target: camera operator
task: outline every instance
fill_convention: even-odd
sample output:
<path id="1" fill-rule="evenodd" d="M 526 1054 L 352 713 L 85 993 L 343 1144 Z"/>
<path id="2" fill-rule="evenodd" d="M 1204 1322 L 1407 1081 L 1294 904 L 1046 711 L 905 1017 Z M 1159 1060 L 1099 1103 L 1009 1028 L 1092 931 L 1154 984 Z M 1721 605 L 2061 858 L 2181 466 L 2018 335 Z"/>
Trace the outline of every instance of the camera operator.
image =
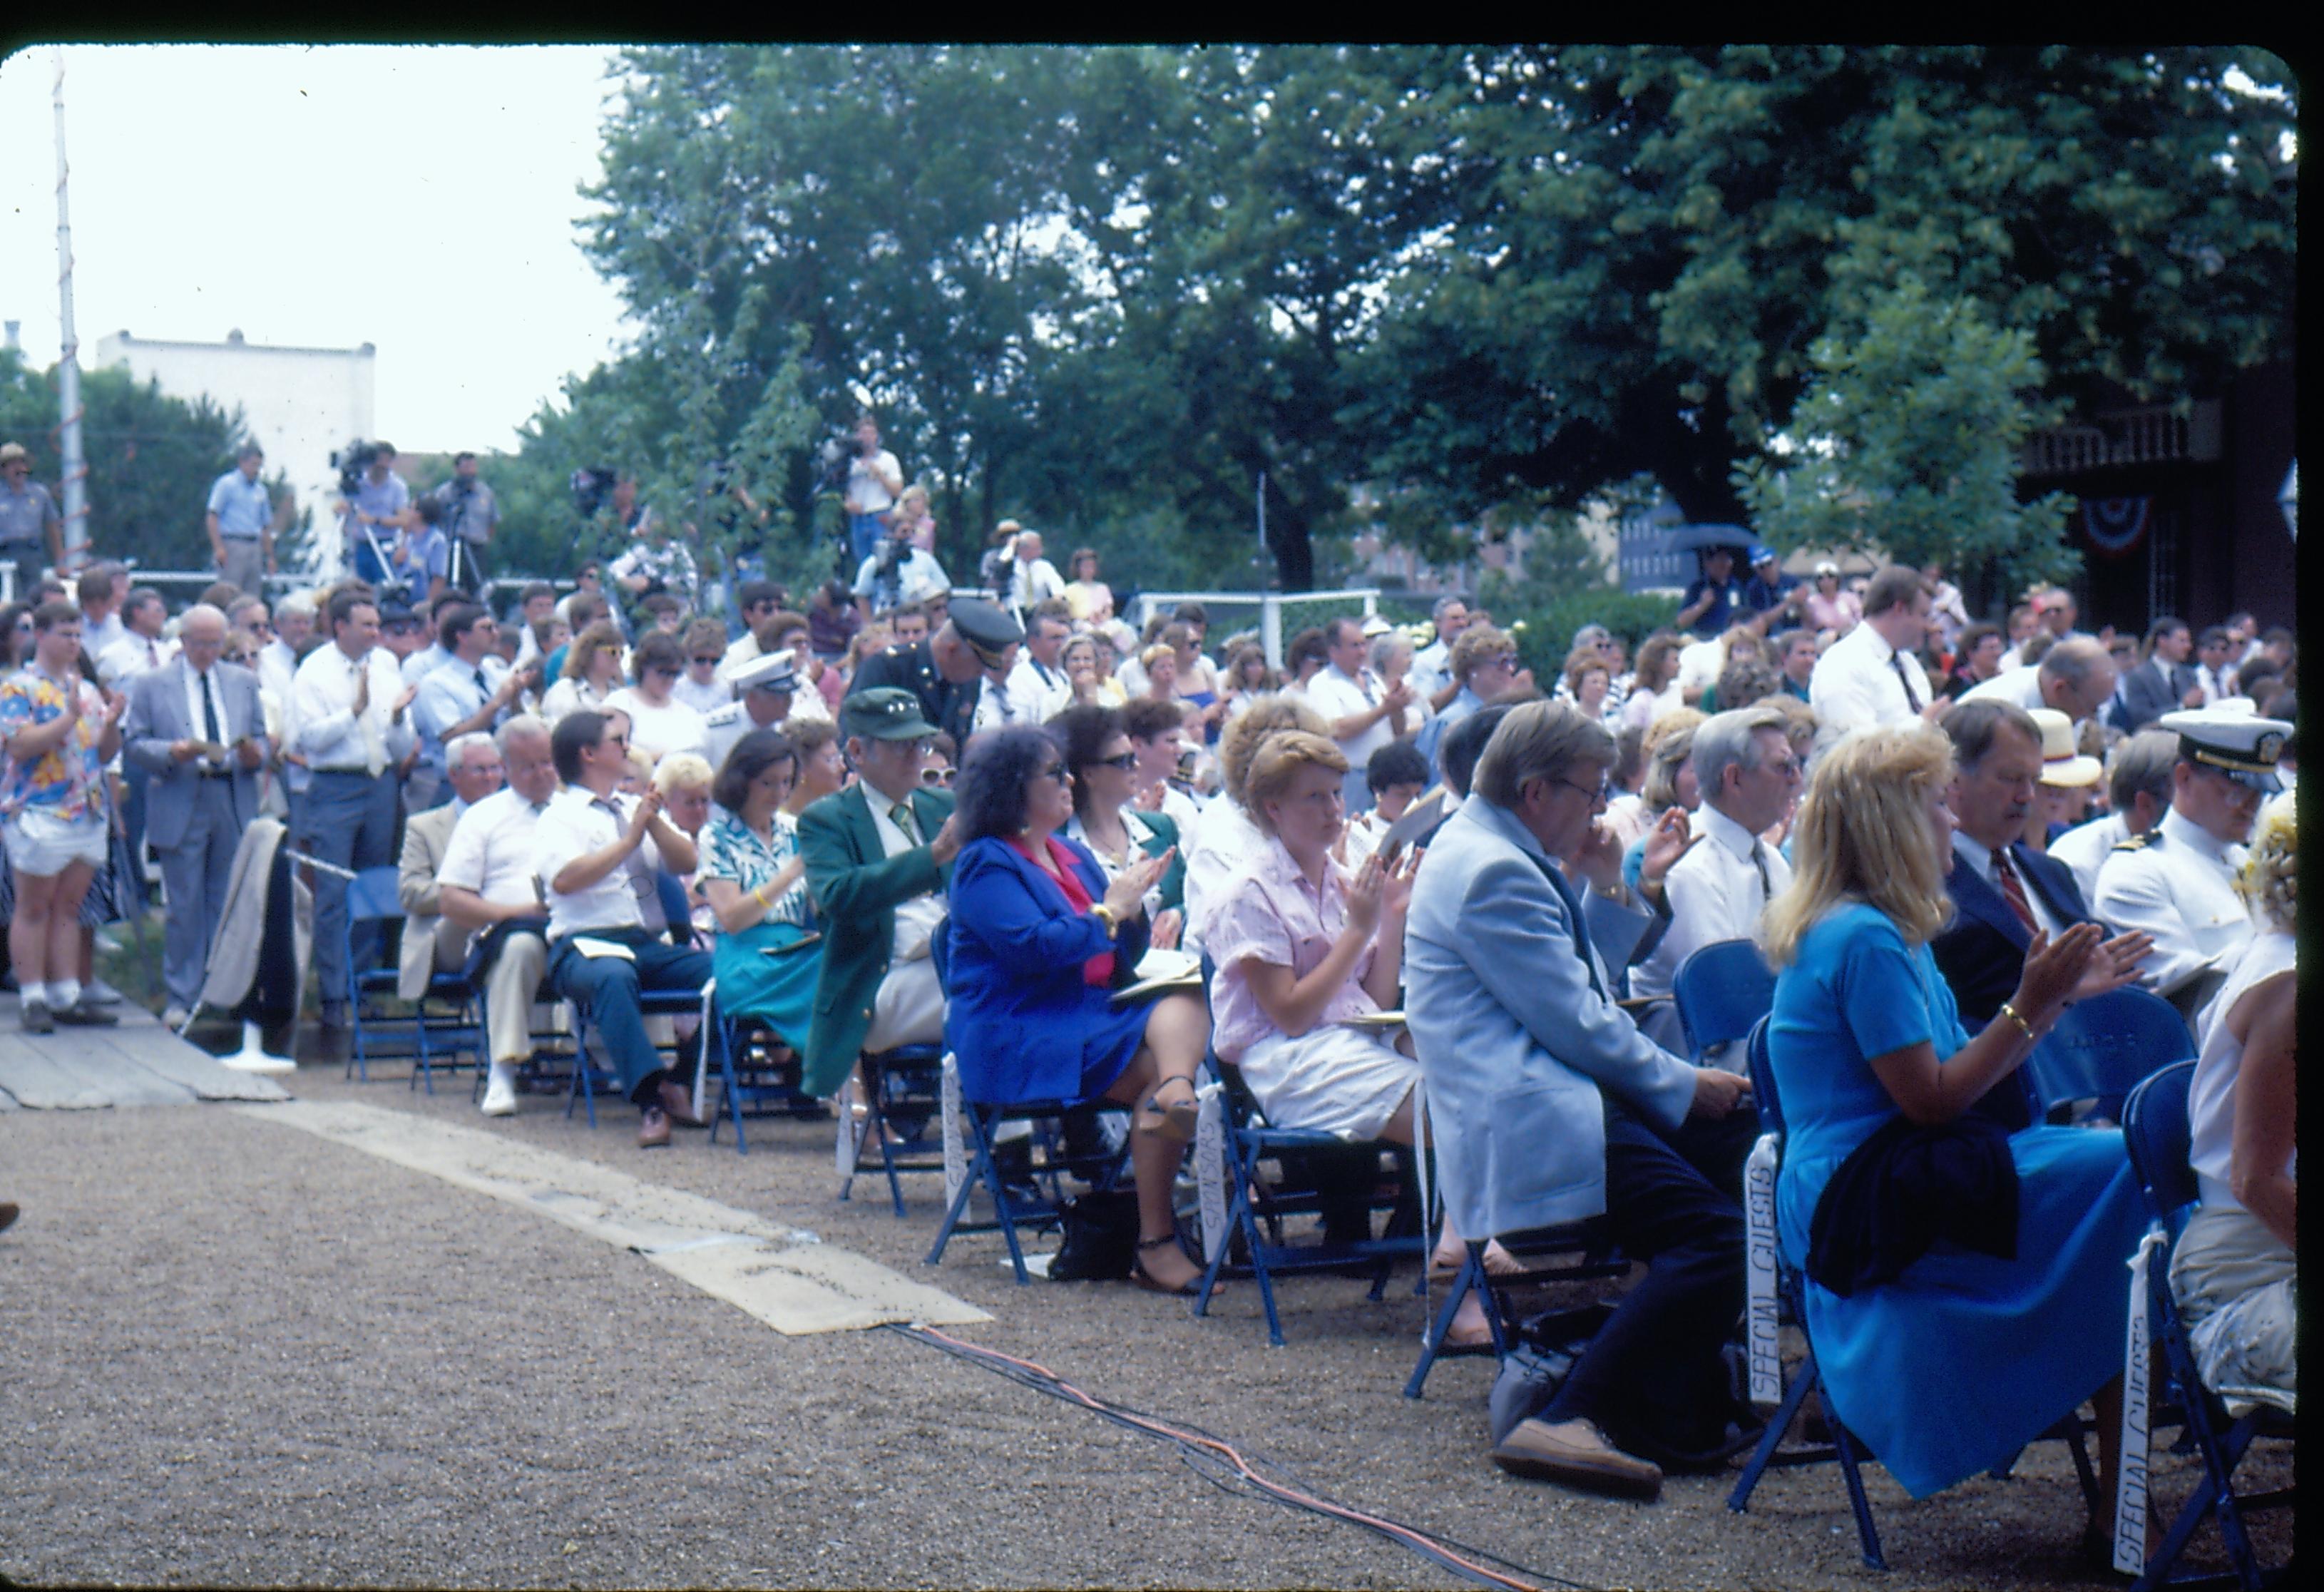
<path id="1" fill-rule="evenodd" d="M 392 445 L 383 441 L 371 444 L 364 472 L 343 499 L 343 538 L 348 558 L 358 578 L 377 585 L 387 578 L 384 562 L 399 532 L 412 522 L 409 487 L 392 468 L 398 453 Z"/>
<path id="2" fill-rule="evenodd" d="M 872 555 L 862 560 L 853 589 L 864 622 L 905 604 L 918 604 L 935 593 L 950 591 L 950 578 L 935 555 L 912 544 L 910 525 L 899 520 Z"/>
<path id="3" fill-rule="evenodd" d="M 478 478 L 475 453 L 465 450 L 454 456 L 454 477 L 437 486 L 430 495 L 440 508 L 439 526 L 449 542 L 448 583 L 472 595 L 481 590 L 487 577 L 482 551 L 490 542 L 500 514 L 493 491 Z"/>
<path id="4" fill-rule="evenodd" d="M 855 421 L 856 456 L 850 461 L 844 503 L 849 526 L 851 556 L 859 563 L 875 554 L 887 528 L 896 500 L 904 489 L 904 477 L 894 454 L 882 449 L 876 419 L 867 412 Z"/>
<path id="5" fill-rule="evenodd" d="M 635 503 L 635 478 L 625 475 L 613 489 L 613 508 L 631 537 L 627 548 L 604 571 L 611 583 L 632 600 L 666 591 L 690 612 L 696 599 L 699 576 L 691 551 L 670 535 L 665 523 L 647 507 Z"/>

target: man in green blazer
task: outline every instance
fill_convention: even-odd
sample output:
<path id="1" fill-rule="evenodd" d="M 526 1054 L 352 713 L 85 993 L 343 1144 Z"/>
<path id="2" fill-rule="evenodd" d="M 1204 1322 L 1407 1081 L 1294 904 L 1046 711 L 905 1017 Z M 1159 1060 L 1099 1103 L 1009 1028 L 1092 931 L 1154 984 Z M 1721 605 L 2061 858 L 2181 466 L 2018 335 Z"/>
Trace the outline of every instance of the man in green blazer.
<path id="1" fill-rule="evenodd" d="M 853 1070 L 861 1052 L 943 1040 L 944 1003 L 930 954 L 932 935 L 945 916 L 950 863 L 959 848 L 951 793 L 923 785 L 919 770 L 935 729 L 923 718 L 916 694 L 898 687 L 859 691 L 844 699 L 839 718 L 857 782 L 810 805 L 800 816 L 798 841 L 807 883 L 825 926 L 823 956 L 803 1065 L 803 1088 L 816 1097 L 832 1095 Z"/>

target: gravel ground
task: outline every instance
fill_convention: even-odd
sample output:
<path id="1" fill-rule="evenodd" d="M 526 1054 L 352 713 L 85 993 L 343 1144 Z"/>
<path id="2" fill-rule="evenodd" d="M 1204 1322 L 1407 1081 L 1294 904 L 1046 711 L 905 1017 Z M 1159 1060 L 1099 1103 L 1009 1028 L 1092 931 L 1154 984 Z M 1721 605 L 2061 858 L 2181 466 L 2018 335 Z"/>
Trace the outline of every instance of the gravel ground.
<path id="1" fill-rule="evenodd" d="M 354 1151 L 220 1108 L 189 1108 L 0 1115 L 0 1192 L 27 1212 L 0 1244 L 0 1363 L 11 1416 L 0 1430 L 0 1573 L 23 1583 L 971 1586 L 1457 1586 L 1446 1571 L 1360 1530 L 1214 1490 L 1169 1450 L 887 1331 L 788 1338 L 599 1241 Z M 2007 1482 L 1982 1478 L 1914 1504 L 1875 1467 L 1867 1476 L 1893 1573 L 1863 1570 L 1838 1475 L 1827 1467 L 1770 1473 L 1747 1516 L 1723 1508 L 1729 1477 L 1671 1477 L 1656 1505 L 1612 1503 L 1503 1476 L 1484 1459 L 1486 1361 L 1443 1362 L 1421 1402 L 1401 1398 L 1420 1319 L 1408 1273 L 1375 1306 L 1359 1279 L 1295 1278 L 1279 1291 L 1290 1347 L 1268 1348 L 1254 1289 L 1238 1285 L 1205 1321 L 1126 1285 L 1012 1284 L 994 1236 L 961 1238 L 937 1271 L 922 1267 L 937 1199 L 926 1178 L 904 1223 L 880 1199 L 835 1203 L 829 1124 L 756 1124 L 748 1158 L 682 1132 L 670 1152 L 638 1152 L 626 1107 L 593 1133 L 536 1097 L 495 1131 L 755 1210 L 942 1285 L 998 1318 L 957 1335 L 1041 1363 L 1104 1397 L 1204 1426 L 1337 1496 L 1584 1586 L 1997 1587 L 2078 1582 L 2081 1509 L 2062 1450 L 2043 1444 Z M 428 1099 L 392 1081 L 354 1086 L 311 1064 L 287 1084 L 306 1099 L 353 1099 L 474 1126 L 464 1082 Z M 2190 1467 L 2159 1457 L 2163 1495 L 2181 1495 Z M 2289 1459 L 2267 1455 L 2258 1475 L 2288 1476 Z M 2288 1520 L 2264 1539 L 2283 1552 Z"/>

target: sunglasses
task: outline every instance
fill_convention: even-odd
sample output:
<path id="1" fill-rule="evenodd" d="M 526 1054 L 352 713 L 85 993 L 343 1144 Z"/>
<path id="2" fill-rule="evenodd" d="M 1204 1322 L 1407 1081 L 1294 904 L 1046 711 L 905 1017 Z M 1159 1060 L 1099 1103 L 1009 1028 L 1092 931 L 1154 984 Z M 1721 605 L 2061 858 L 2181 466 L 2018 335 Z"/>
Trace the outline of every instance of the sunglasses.
<path id="1" fill-rule="evenodd" d="M 694 656 L 690 662 L 696 666 L 710 666 L 714 667 L 721 662 L 721 655 L 714 654 L 706 656 Z"/>
<path id="2" fill-rule="evenodd" d="M 1134 772 L 1138 762 L 1138 755 L 1134 750 L 1111 757 L 1093 759 L 1093 765 L 1111 767 L 1125 772 Z"/>
<path id="3" fill-rule="evenodd" d="M 644 671 L 650 676 L 674 678 L 683 672 L 678 667 L 669 665 L 650 665 Z"/>
<path id="4" fill-rule="evenodd" d="M 926 767 L 920 771 L 920 782 L 924 786 L 950 788 L 953 784 L 955 771 L 949 767 Z"/>

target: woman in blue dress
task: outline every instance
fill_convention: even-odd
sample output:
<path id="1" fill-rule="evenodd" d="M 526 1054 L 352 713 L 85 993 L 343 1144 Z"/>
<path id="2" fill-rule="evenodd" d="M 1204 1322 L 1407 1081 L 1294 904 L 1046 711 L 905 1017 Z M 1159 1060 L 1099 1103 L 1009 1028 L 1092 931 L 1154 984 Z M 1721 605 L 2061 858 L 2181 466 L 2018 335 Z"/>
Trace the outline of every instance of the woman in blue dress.
<path id="1" fill-rule="evenodd" d="M 949 887 L 946 1042 L 958 1060 L 964 1094 L 982 1104 L 1103 1098 L 1137 1107 L 1130 1151 L 1140 1227 L 1133 1280 L 1162 1292 L 1191 1293 L 1200 1273 L 1177 1245 L 1171 1188 L 1198 1112 L 1193 1078 L 1208 1044 L 1211 1021 L 1199 992 L 1172 991 L 1148 1002 L 1116 1000 L 1148 945 L 1145 898 L 1173 858 L 1171 850 L 1131 861 L 1111 880 L 1086 847 L 1059 834 L 1074 816 L 1073 781 L 1061 747 L 1047 733 L 1023 726 L 993 729 L 971 739 L 960 764 L 954 819 L 963 839 Z"/>
<path id="2" fill-rule="evenodd" d="M 2116 1462 L 2128 1261 L 2145 1222 L 2118 1129 L 2036 1126 L 2012 1135 L 1965 1113 L 2022 1063 L 2067 1004 L 2127 982 L 2133 972 L 2099 946 L 2097 925 L 2080 924 L 2052 942 L 2036 934 L 2013 1000 L 1974 1039 L 1965 1032 L 1928 944 L 1950 915 L 1946 892 L 1953 823 L 1945 801 L 1954 772 L 1949 739 L 1932 726 L 1861 731 L 1838 744 L 1817 766 L 1797 814 L 1794 884 L 1769 907 L 1762 931 L 1778 976 L 1768 1051 L 1786 1134 L 1775 1206 L 1786 1259 L 1805 1270 L 1804 1309 L 1829 1406 L 1917 1499 L 2001 1463 L 2088 1399 L 2096 1402 L 2107 1499 Z M 1898 1253 L 1897 1231 L 1916 1224 L 1925 1230 L 1916 1253 Z M 1881 1164 L 1901 1134 L 1912 1153 Z M 1922 1175 L 1941 1162 L 1957 1186 Z"/>
<path id="3" fill-rule="evenodd" d="M 714 961 L 720 1010 L 730 1017 L 761 1022 L 795 1046 L 804 1041 L 809 1023 L 821 956 L 792 820 L 781 809 L 796 776 L 798 759 L 791 744 L 775 729 L 752 730 L 735 744 L 713 782 L 713 812 L 702 834 L 696 886 L 718 920 Z"/>

